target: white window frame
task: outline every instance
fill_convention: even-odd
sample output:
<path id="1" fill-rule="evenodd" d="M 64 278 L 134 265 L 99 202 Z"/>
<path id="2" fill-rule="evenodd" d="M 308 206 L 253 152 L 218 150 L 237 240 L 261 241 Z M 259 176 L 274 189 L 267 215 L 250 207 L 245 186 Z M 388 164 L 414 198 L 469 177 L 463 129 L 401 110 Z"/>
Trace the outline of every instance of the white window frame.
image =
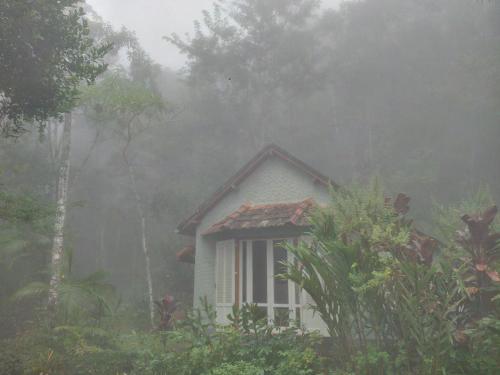
<path id="1" fill-rule="evenodd" d="M 302 305 L 300 300 L 296 302 L 296 284 L 288 279 L 288 304 L 283 304 L 275 303 L 274 292 L 274 266 L 273 241 L 285 241 L 289 243 L 293 242 L 293 238 L 278 238 L 255 238 L 239 240 L 240 258 L 239 266 L 240 270 L 239 294 L 241 297 L 239 302 L 240 306 L 245 303 L 253 303 L 253 266 L 252 262 L 253 258 L 253 241 L 266 241 L 266 247 L 267 303 L 256 303 L 257 306 L 266 308 L 268 323 L 272 325 L 275 319 L 274 312 L 275 308 L 288 308 L 289 314 L 289 322 L 292 323 L 296 321 L 297 317 L 297 310 L 300 310 L 300 319 L 303 319 Z M 243 291 L 243 243 L 246 242 L 246 274 L 247 278 L 246 283 L 246 302 L 242 301 Z M 287 251 L 287 261 L 293 261 L 293 255 Z M 298 292 L 299 298 L 303 298 L 302 293 Z"/>

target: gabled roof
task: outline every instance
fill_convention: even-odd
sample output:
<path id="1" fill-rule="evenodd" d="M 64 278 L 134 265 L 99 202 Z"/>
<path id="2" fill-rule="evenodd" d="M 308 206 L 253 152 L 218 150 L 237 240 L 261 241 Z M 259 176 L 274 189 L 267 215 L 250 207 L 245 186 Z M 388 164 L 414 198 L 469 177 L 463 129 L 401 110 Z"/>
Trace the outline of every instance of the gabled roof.
<path id="1" fill-rule="evenodd" d="M 311 198 L 299 202 L 266 204 L 258 205 L 244 204 L 237 210 L 212 226 L 203 233 L 203 235 L 209 235 L 227 231 L 268 228 L 274 228 L 287 226 L 300 227 L 306 227 L 310 225 L 308 218 L 312 208 L 316 206 L 316 202 Z"/>
<path id="2" fill-rule="evenodd" d="M 318 171 L 274 144 L 270 144 L 264 148 L 235 174 L 227 180 L 225 184 L 220 187 L 215 193 L 202 204 L 198 208 L 194 213 L 180 224 L 177 229 L 179 233 L 187 235 L 194 235 L 197 226 L 208 211 L 209 211 L 229 193 L 235 189 L 243 181 L 257 168 L 265 161 L 269 158 L 273 157 L 277 157 L 283 160 L 297 169 L 310 176 L 314 181 L 327 187 L 331 186 L 335 187 L 339 186 L 328 177 L 322 174 Z"/>

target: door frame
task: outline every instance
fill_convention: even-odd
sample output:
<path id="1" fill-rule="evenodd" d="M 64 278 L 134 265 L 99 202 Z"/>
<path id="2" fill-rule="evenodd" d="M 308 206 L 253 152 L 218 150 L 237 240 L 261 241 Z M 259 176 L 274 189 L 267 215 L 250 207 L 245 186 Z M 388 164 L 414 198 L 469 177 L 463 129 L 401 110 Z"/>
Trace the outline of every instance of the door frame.
<path id="1" fill-rule="evenodd" d="M 301 291 L 297 291 L 298 285 L 288 279 L 288 303 L 275 303 L 274 292 L 275 283 L 274 270 L 274 241 L 284 240 L 291 244 L 297 244 L 297 237 L 275 237 L 271 238 L 260 238 L 236 239 L 235 274 L 235 287 L 236 295 L 235 304 L 239 307 L 246 303 L 253 303 L 253 241 L 266 241 L 266 251 L 267 303 L 257 303 L 257 306 L 266 308 L 268 324 L 272 324 L 275 320 L 275 308 L 288 308 L 289 313 L 288 318 L 289 324 L 301 319 L 303 317 L 301 299 L 303 298 Z M 287 251 L 287 261 L 293 261 L 293 255 Z M 246 271 L 242 270 L 245 263 L 246 265 Z M 243 296 L 246 296 L 246 301 L 243 300 Z M 243 290 L 246 284 L 246 291 Z M 242 258 L 246 256 L 246 261 Z M 242 279 L 246 276 L 246 281 Z M 299 302 L 296 300 L 298 295 Z"/>

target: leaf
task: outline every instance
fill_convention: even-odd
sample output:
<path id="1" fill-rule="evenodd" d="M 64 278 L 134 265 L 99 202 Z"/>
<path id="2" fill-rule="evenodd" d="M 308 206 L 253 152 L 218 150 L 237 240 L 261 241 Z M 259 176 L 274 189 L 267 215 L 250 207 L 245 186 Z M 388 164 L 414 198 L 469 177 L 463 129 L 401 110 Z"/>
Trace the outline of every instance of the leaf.
<path id="1" fill-rule="evenodd" d="M 10 254 L 15 253 L 23 250 L 27 247 L 29 243 L 27 240 L 19 239 L 13 239 L 6 244 L 2 246 L 2 249 L 5 253 Z"/>
<path id="2" fill-rule="evenodd" d="M 492 281 L 499 282 L 500 282 L 500 276 L 498 272 L 494 270 L 487 270 L 486 273 Z"/>
<path id="3" fill-rule="evenodd" d="M 12 297 L 13 301 L 21 301 L 27 299 L 39 297 L 44 294 L 48 293 L 48 284 L 41 282 L 33 282 L 26 285 L 20 289 L 16 291 Z"/>
<path id="4" fill-rule="evenodd" d="M 475 267 L 478 271 L 482 272 L 486 271 L 487 267 L 487 265 L 483 263 L 479 263 L 475 265 Z"/>

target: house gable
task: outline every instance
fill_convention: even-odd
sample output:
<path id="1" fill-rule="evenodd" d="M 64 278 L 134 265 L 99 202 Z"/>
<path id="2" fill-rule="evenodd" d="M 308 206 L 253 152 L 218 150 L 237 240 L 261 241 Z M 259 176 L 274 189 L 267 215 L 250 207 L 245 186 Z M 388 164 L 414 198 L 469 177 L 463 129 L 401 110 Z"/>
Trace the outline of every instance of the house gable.
<path id="1" fill-rule="evenodd" d="M 299 202 L 311 198 L 319 204 L 326 204 L 330 198 L 327 184 L 319 183 L 312 177 L 279 157 L 268 157 L 262 162 L 235 188 L 228 192 L 212 207 L 205 213 L 196 226 L 197 235 L 201 235 L 212 226 L 237 210 L 244 204 L 258 205 Z"/>
<path id="2" fill-rule="evenodd" d="M 223 201 L 232 201 L 231 197 L 238 196 L 243 199 L 236 199 L 242 204 L 247 202 L 258 203 L 275 203 L 297 201 L 305 198 L 304 192 L 310 192 L 309 197 L 319 194 L 323 196 L 330 186 L 337 187 L 335 183 L 329 178 L 274 144 L 265 147 L 249 162 L 227 181 L 188 218 L 178 226 L 178 232 L 187 235 L 195 235 L 196 229 L 210 212 Z M 249 189 L 248 184 L 254 187 Z M 247 184 L 250 178 L 251 183 Z"/>

